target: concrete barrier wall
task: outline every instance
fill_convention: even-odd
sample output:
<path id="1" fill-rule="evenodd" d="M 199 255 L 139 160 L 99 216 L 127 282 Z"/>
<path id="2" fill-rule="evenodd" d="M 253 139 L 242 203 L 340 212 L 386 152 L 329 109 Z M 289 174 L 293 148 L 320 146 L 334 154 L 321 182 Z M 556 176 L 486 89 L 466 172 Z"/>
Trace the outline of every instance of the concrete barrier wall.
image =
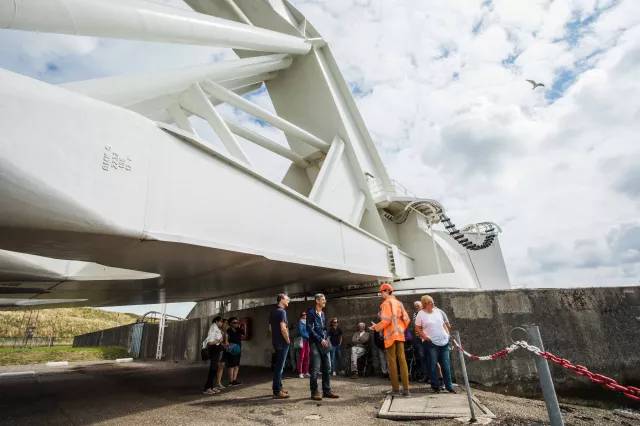
<path id="1" fill-rule="evenodd" d="M 512 328 L 529 324 L 538 324 L 546 350 L 599 373 L 614 377 L 620 384 L 640 386 L 640 287 L 624 287 L 619 288 L 551 289 L 431 293 L 439 307 L 447 313 L 454 329 L 460 332 L 463 344 L 468 351 L 477 355 L 489 355 L 511 345 L 510 332 Z M 471 381 L 489 388 L 506 390 L 519 395 L 539 395 L 539 390 L 536 366 L 528 351 L 521 349 L 506 357 L 491 361 L 467 361 L 467 368 Z M 269 366 L 272 351 L 267 317 L 273 305 L 244 310 L 226 313 L 222 316 L 252 317 L 253 323 L 252 338 L 243 346 L 242 365 Z M 346 341 L 350 341 L 359 321 L 368 324 L 375 319 L 381 298 L 329 299 L 326 309 L 327 317 L 338 317 Z M 175 331 L 176 340 L 165 337 L 166 352 L 176 359 L 197 361 L 199 347 L 213 317 L 209 316 L 180 323 L 181 330 L 191 330 L 187 333 Z M 610 392 L 567 370 L 553 364 L 551 368 L 557 390 L 564 394 L 575 393 L 604 396 Z M 313 301 L 291 303 L 287 311 L 290 326 L 295 326 L 302 311 L 313 306 Z M 398 297 L 410 312 L 414 300 L 418 300 L 421 294 Z M 454 370 L 458 363 L 457 356 L 453 361 Z M 526 337 L 515 335 L 517 339 Z M 346 352 L 343 346 L 343 359 Z"/>
<path id="2" fill-rule="evenodd" d="M 539 325 L 546 350 L 596 372 L 610 376 L 622 384 L 640 387 L 640 287 L 620 288 L 554 289 L 431 293 L 439 307 L 447 313 L 454 329 L 460 332 L 465 349 L 476 355 L 490 355 L 510 345 L 510 331 L 515 327 L 531 324 Z M 535 364 L 530 354 L 521 349 L 501 359 L 490 361 L 467 361 L 467 367 L 471 382 L 497 390 L 506 390 L 513 394 L 534 396 L 540 393 Z M 164 343 L 165 360 L 198 361 L 201 345 L 213 317 L 209 316 L 169 324 L 166 329 Z M 268 316 L 272 305 L 225 313 L 224 317 L 250 317 L 252 321 L 251 339 L 243 343 L 242 365 L 270 367 L 272 350 Z M 337 317 L 346 342 L 350 341 L 359 321 L 368 324 L 375 319 L 381 299 L 376 297 L 329 300 L 326 308 L 327 318 Z M 557 391 L 562 394 L 585 394 L 590 397 L 603 398 L 614 394 L 552 363 L 551 368 Z M 74 346 L 126 346 L 130 325 L 77 337 Z M 155 328 L 145 326 L 140 357 L 154 358 L 156 349 L 158 327 L 154 323 Z M 287 311 L 292 335 L 297 336 L 296 325 L 301 312 L 313 306 L 313 301 L 291 303 Z M 398 296 L 412 314 L 412 302 L 419 299 L 421 293 L 411 296 Z M 456 355 L 452 364 L 455 371 L 459 359 Z M 343 344 L 343 360 L 347 354 Z"/>

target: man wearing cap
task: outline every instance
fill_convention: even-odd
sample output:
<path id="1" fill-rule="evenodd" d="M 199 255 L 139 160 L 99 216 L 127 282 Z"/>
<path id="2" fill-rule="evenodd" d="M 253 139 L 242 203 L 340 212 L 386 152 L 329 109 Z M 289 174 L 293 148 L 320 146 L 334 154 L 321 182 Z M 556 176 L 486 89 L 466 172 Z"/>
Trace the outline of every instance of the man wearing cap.
<path id="1" fill-rule="evenodd" d="M 387 394 L 399 394 L 398 365 L 399 364 L 401 380 L 403 387 L 402 396 L 409 397 L 409 387 L 408 370 L 404 351 L 405 333 L 405 329 L 410 325 L 410 318 L 401 302 L 392 295 L 393 289 L 389 283 L 383 283 L 380 288 L 380 293 L 383 301 L 380 306 L 381 310 L 381 321 L 377 324 L 373 324 L 369 329 L 377 332 L 381 330 L 383 331 L 384 344 L 387 357 L 389 374 L 392 388 Z"/>

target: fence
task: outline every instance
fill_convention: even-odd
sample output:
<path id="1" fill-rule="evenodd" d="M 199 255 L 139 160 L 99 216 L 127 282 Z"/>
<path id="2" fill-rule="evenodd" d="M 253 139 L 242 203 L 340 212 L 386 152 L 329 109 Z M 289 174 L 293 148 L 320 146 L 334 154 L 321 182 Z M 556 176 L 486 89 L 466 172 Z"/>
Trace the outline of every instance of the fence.
<path id="1" fill-rule="evenodd" d="M 45 337 L 34 337 L 25 341 L 23 337 L 0 337 L 0 348 L 15 348 L 17 349 L 22 348 L 58 346 L 71 346 L 73 339 L 68 337 L 62 338 L 56 338 L 54 335 L 53 343 L 50 335 Z"/>

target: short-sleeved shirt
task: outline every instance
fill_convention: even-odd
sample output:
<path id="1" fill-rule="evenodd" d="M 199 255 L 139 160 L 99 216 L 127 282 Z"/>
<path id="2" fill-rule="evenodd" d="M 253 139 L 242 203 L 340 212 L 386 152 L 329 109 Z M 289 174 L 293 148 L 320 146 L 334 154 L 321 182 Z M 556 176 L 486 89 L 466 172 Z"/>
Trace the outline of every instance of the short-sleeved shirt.
<path id="1" fill-rule="evenodd" d="M 281 322 L 287 323 L 287 317 L 286 312 L 282 307 L 278 307 L 272 311 L 271 311 L 269 319 L 270 321 L 272 336 L 272 343 L 275 348 L 281 348 L 288 345 L 282 333 L 281 326 Z"/>
<path id="2" fill-rule="evenodd" d="M 237 328 L 234 332 L 233 328 L 229 327 L 227 331 L 228 337 L 228 341 L 229 343 L 233 343 L 238 345 L 242 345 L 242 335 L 243 337 L 245 331 L 240 328 Z"/>
<path id="3" fill-rule="evenodd" d="M 328 336 L 332 345 L 332 346 L 336 346 L 340 345 L 340 337 L 343 333 L 339 327 L 335 328 L 331 327 L 328 331 Z"/>
<path id="4" fill-rule="evenodd" d="M 428 313 L 424 311 L 419 312 L 416 318 L 416 326 L 421 327 L 423 332 L 432 342 L 434 344 L 438 346 L 444 346 L 449 343 L 449 336 L 445 328 L 444 324 L 448 322 L 445 313 L 438 308 L 434 308 L 432 313 Z"/>

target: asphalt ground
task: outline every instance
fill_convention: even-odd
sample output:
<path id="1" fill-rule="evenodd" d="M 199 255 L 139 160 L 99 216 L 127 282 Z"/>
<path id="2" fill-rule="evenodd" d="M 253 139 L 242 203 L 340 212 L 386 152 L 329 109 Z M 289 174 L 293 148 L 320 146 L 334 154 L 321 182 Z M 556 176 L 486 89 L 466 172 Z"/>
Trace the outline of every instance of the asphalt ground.
<path id="1" fill-rule="evenodd" d="M 267 369 L 241 368 L 239 376 L 242 386 L 226 389 L 220 394 L 209 396 L 200 394 L 208 371 L 208 365 L 201 363 L 195 364 L 159 362 L 137 363 L 122 364 L 106 363 L 71 364 L 67 367 L 26 366 L 0 367 L 0 372 L 36 371 L 35 377 L 0 379 L 0 425 L 231 425 L 290 425 L 329 424 L 333 426 L 421 424 L 439 426 L 463 424 L 455 420 L 436 420 L 407 422 L 378 419 L 376 415 L 384 399 L 382 391 L 389 388 L 388 379 L 372 378 L 353 379 L 332 376 L 332 390 L 340 395 L 340 399 L 317 402 L 309 399 L 309 381 L 285 374 L 284 383 L 292 398 L 285 400 L 273 400 L 271 394 L 271 372 Z M 542 401 L 524 399 L 475 390 L 473 394 L 498 417 L 491 424 L 504 426 L 547 425 L 545 407 Z M 565 425 L 614 425 L 619 426 L 636 425 L 633 421 L 618 417 L 610 411 L 576 405 L 564 405 Z M 425 387 L 412 386 L 412 392 L 424 391 Z"/>

